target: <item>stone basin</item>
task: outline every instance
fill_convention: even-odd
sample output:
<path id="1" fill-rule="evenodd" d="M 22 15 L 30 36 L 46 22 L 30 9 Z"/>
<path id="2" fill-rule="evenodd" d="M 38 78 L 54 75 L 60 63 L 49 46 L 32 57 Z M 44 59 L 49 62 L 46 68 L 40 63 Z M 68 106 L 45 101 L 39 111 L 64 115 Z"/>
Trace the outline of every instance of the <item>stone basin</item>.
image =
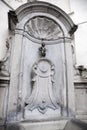
<path id="1" fill-rule="evenodd" d="M 7 125 L 7 129 L 5 130 L 87 130 L 87 124 L 86 123 L 79 120 L 73 119 L 71 120 L 64 120 L 54 121 L 40 122 L 27 122 L 29 121 L 17 123 L 8 123 Z"/>

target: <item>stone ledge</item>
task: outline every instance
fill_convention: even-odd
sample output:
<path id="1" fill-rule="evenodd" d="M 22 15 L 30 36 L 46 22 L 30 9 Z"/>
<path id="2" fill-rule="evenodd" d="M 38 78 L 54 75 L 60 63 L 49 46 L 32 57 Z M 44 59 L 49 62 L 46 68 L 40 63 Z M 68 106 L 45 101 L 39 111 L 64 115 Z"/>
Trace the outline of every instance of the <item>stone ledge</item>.
<path id="1" fill-rule="evenodd" d="M 31 123 L 27 122 L 13 123 L 7 124 L 7 130 L 45 130 L 43 129 L 48 130 L 63 130 L 68 120 L 61 120 L 57 121 L 53 121 L 41 122 L 29 122 Z"/>
<path id="2" fill-rule="evenodd" d="M 74 79 L 74 84 L 83 83 L 87 84 L 87 78 L 79 76 L 75 76 Z"/>
<path id="3" fill-rule="evenodd" d="M 6 85 L 10 83 L 10 77 L 4 77 L 0 76 L 0 87 L 6 87 Z"/>

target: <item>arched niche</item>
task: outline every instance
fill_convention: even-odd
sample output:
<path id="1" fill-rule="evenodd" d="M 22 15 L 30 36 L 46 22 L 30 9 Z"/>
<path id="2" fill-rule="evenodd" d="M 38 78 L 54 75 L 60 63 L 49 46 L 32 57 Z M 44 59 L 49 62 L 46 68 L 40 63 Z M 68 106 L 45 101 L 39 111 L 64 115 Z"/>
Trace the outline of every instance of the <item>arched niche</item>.
<path id="1" fill-rule="evenodd" d="M 23 5 L 15 11 L 10 11 L 8 17 L 9 15 L 9 28 L 12 34 L 12 43 L 11 70 L 11 74 L 9 92 L 8 111 L 7 115 L 9 120 L 27 120 L 25 119 L 32 120 L 53 120 L 61 118 L 65 118 L 74 116 L 75 112 L 74 99 L 74 87 L 73 83 L 72 60 L 72 53 L 71 48 L 72 36 L 78 27 L 73 23 L 70 17 L 63 11 L 59 8 L 55 6 L 48 3 L 42 2 L 32 2 Z"/>

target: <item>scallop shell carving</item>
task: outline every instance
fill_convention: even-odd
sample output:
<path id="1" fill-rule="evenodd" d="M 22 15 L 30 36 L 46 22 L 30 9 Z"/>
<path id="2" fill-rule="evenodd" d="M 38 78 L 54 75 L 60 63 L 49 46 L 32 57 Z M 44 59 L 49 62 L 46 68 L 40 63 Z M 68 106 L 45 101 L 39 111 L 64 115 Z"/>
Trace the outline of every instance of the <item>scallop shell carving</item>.
<path id="1" fill-rule="evenodd" d="M 53 20 L 46 17 L 42 17 L 38 16 L 38 17 L 33 18 L 26 23 L 25 27 L 25 31 L 28 32 L 29 35 L 37 39 L 43 40 L 41 39 L 48 40 L 57 40 L 58 38 L 63 36 L 62 30 L 60 28 L 58 24 L 54 21 Z"/>

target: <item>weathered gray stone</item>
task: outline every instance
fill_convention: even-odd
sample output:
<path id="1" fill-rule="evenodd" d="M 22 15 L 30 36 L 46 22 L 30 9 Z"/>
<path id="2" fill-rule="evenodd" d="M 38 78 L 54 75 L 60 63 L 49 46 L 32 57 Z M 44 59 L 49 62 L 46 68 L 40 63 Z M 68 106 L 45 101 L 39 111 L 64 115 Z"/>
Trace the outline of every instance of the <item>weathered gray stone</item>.
<path id="1" fill-rule="evenodd" d="M 16 123 L 12 124 L 7 124 L 6 129 L 7 130 L 21 130 L 19 125 Z"/>
<path id="2" fill-rule="evenodd" d="M 74 95 L 74 91 L 72 67 L 72 58 L 71 43 L 72 35 L 76 30 L 77 26 L 75 26 L 73 22 L 67 14 L 57 7 L 52 5 L 48 3 L 42 2 L 36 1 L 38 2 L 33 2 L 27 3 L 20 7 L 15 11 L 9 11 L 9 28 L 12 34 L 11 42 L 12 46 L 11 55 L 10 68 L 11 66 L 10 73 L 11 73 L 10 78 L 8 101 L 6 114 L 7 118 L 7 130 L 12 130 L 16 129 L 25 130 L 40 130 L 40 129 L 44 130 L 44 128 L 47 130 L 58 130 L 63 129 L 67 121 L 65 118 L 73 117 L 75 113 Z M 18 121 L 20 123 L 14 123 Z"/>
<path id="3" fill-rule="evenodd" d="M 66 125 L 64 129 L 65 130 L 87 130 L 87 124 L 79 120 L 70 120 Z"/>
<path id="4" fill-rule="evenodd" d="M 43 129 L 48 130 L 63 130 L 67 122 L 67 120 L 61 120 L 57 121 L 51 121 L 41 122 L 43 121 L 39 122 L 32 122 L 24 121 L 26 122 L 13 123 L 7 124 L 7 129 L 5 130 L 45 130 Z"/>
<path id="5" fill-rule="evenodd" d="M 73 116 L 75 112 L 74 99 L 74 88 L 73 81 L 72 64 L 72 60 L 71 43 L 71 33 L 74 33 L 75 29 L 76 29 L 74 24 L 67 14 L 66 15 L 63 11 L 56 7 L 47 3 L 41 2 L 37 1 L 39 2 L 31 2 L 29 5 L 28 3 L 23 6 L 19 7 L 11 16 L 10 14 L 11 24 L 11 29 L 16 26 L 15 33 L 12 40 L 13 48 L 12 52 L 11 71 L 11 77 L 9 93 L 8 112 L 8 120 L 14 120 L 18 119 L 20 121 L 21 119 L 38 120 L 38 121 L 43 120 L 52 120 L 57 119 L 62 116 L 67 116 L 65 117 Z M 41 45 L 45 44 L 45 47 L 41 46 Z M 36 65 L 36 67 L 35 68 L 32 66 Z M 16 19 L 19 22 L 15 22 Z M 13 96 L 13 91 L 14 93 L 15 96 Z M 41 51 L 39 50 L 42 49 Z"/>

